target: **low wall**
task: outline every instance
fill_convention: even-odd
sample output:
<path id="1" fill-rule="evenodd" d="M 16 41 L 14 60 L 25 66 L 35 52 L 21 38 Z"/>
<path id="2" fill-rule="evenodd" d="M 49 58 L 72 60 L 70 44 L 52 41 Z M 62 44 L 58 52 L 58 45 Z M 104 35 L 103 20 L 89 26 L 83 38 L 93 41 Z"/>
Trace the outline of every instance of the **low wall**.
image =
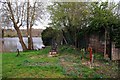
<path id="1" fill-rule="evenodd" d="M 99 36 L 91 35 L 89 39 L 89 43 L 95 52 L 99 52 L 104 53 L 104 43 L 103 42 L 99 40 Z"/>
<path id="2" fill-rule="evenodd" d="M 104 53 L 104 41 L 99 40 L 99 37 L 95 35 L 91 35 L 91 37 L 89 39 L 89 43 L 93 49 L 94 50 L 96 51 L 94 52 L 99 52 Z M 120 48 L 115 48 L 115 44 L 116 43 L 112 42 L 112 60 L 120 60 Z M 109 44 L 107 42 L 107 54 L 109 51 Z"/>
<path id="3" fill-rule="evenodd" d="M 120 48 L 115 48 L 115 44 L 113 42 L 112 45 L 112 60 L 120 60 Z"/>

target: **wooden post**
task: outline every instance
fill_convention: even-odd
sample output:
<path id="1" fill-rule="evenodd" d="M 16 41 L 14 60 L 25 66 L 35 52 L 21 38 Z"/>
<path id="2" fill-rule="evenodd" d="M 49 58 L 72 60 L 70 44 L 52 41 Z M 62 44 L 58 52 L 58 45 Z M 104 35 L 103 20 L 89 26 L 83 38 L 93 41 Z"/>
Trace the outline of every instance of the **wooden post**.
<path id="1" fill-rule="evenodd" d="M 81 49 L 82 56 L 81 59 L 82 61 L 84 59 L 85 49 L 83 49 L 85 48 Z"/>
<path id="2" fill-rule="evenodd" d="M 90 46 L 90 52 L 89 50 L 90 54 L 90 62 L 92 62 L 92 48 Z"/>
<path id="3" fill-rule="evenodd" d="M 90 59 L 90 67 L 92 67 L 93 61 L 93 56 L 92 51 L 92 47 L 89 46 L 88 51 L 89 49 Z"/>
<path id="4" fill-rule="evenodd" d="M 92 60 L 91 64 L 93 67 L 94 59 L 94 55 L 92 53 Z"/>
<path id="5" fill-rule="evenodd" d="M 20 49 L 17 49 L 17 53 L 16 57 L 18 57 L 20 55 L 19 50 Z"/>

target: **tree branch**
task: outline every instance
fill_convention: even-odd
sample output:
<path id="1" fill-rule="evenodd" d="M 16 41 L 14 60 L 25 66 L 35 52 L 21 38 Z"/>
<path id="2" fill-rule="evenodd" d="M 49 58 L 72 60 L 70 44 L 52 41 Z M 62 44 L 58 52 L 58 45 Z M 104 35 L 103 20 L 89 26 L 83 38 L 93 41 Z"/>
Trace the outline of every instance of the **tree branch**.
<path id="1" fill-rule="evenodd" d="M 33 13 L 31 17 L 30 26 L 31 27 L 32 27 L 35 19 L 35 7 L 36 3 L 35 1 L 33 9 Z"/>

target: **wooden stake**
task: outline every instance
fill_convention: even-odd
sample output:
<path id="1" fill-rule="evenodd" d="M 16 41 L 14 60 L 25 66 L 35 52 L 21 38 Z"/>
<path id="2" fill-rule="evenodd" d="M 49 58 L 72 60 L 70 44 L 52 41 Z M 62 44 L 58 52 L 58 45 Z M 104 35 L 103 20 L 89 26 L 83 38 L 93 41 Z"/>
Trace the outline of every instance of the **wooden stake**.
<path id="1" fill-rule="evenodd" d="M 18 54 L 15 56 L 18 57 L 20 55 L 19 50 L 18 48 L 17 50 Z"/>

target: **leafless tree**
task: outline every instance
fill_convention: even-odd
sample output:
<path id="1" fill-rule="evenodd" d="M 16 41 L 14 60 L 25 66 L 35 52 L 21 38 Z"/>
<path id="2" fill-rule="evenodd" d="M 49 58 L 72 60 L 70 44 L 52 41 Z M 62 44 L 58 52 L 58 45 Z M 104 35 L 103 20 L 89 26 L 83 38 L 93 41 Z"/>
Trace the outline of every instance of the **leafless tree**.
<path id="1" fill-rule="evenodd" d="M 5 19 L 3 20 L 8 20 L 3 22 L 3 23 L 7 23 L 7 26 L 13 25 L 13 26 L 17 33 L 19 39 L 19 43 L 20 42 L 23 49 L 24 50 L 28 50 L 29 48 L 29 50 L 33 49 L 33 45 L 32 34 L 32 28 L 36 21 L 40 21 L 42 19 L 42 15 L 44 15 L 44 7 L 42 2 L 39 2 L 35 1 L 32 3 L 28 0 L 25 2 L 20 1 L 20 0 L 12 2 L 9 0 L 7 0 L 3 2 L 1 0 L 2 6 L 2 8 L 0 9 L 2 13 L 1 16 Z M 27 27 L 27 31 L 26 34 L 27 32 L 28 42 L 28 48 L 27 45 L 24 43 L 23 38 L 23 37 L 21 33 L 20 27 L 22 27 L 25 26 Z"/>

